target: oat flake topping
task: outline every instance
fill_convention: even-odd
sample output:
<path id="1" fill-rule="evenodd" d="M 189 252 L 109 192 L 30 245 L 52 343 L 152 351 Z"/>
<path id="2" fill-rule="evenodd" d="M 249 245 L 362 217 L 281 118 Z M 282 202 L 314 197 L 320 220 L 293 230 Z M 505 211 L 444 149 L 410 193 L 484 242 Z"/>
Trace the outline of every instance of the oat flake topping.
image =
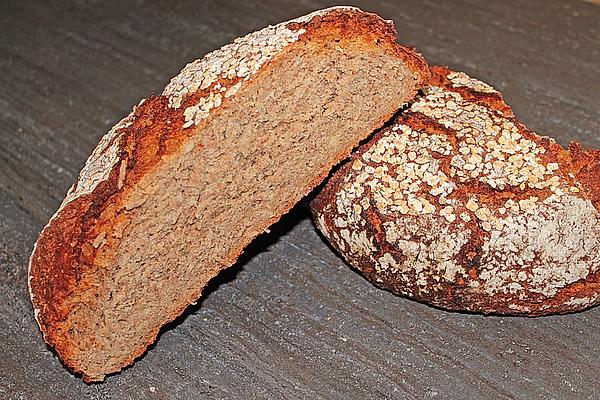
<path id="1" fill-rule="evenodd" d="M 197 91 L 208 89 L 209 93 L 195 104 L 187 107 L 184 112 L 185 121 L 183 127 L 187 128 L 197 124 L 202 120 L 208 117 L 211 109 L 219 107 L 224 99 L 236 93 L 246 81 L 285 47 L 295 42 L 305 33 L 304 29 L 293 30 L 287 27 L 292 23 L 307 23 L 317 16 L 326 14 L 336 9 L 356 9 L 352 7 L 333 7 L 312 13 L 290 21 L 283 22 L 277 25 L 267 27 L 236 39 L 230 44 L 224 46 L 189 64 L 176 76 L 168 84 L 163 93 L 169 100 L 169 106 L 173 108 L 180 108 L 185 97 Z M 218 82 L 222 80 L 230 82 L 222 85 Z"/>
<path id="2" fill-rule="evenodd" d="M 393 272 L 397 279 L 404 280 L 413 275 L 421 293 L 436 288 L 441 281 L 453 282 L 460 276 L 472 287 L 481 289 L 491 295 L 498 293 L 522 293 L 527 285 L 529 291 L 553 297 L 561 287 L 586 277 L 591 267 L 600 265 L 600 216 L 589 200 L 577 197 L 581 186 L 561 173 L 557 163 L 543 161 L 545 148 L 523 135 L 515 123 L 500 112 L 464 99 L 460 94 L 440 87 L 432 86 L 409 108 L 410 112 L 428 116 L 453 133 L 447 134 L 428 129 L 418 130 L 409 126 L 410 122 L 398 123 L 385 130 L 377 140 L 354 161 L 341 186 L 336 192 L 335 203 L 327 206 L 323 212 L 334 212 L 337 216 L 332 222 L 335 228 L 323 231 L 343 252 L 349 247 L 351 256 L 363 260 L 369 257 L 378 274 Z M 485 233 L 478 277 L 474 280 L 455 259 L 469 239 L 473 222 Z M 403 259 L 398 261 L 389 253 L 374 257 L 369 249 L 376 247 L 371 236 L 367 214 L 372 207 L 384 220 L 385 240 L 401 252 Z M 478 190 L 469 196 L 455 195 L 463 186 L 475 182 L 499 191 L 515 191 L 530 190 L 532 194 L 527 196 L 507 196 L 501 205 L 494 204 Z M 465 86 L 480 92 L 495 92 L 491 86 L 460 73 L 452 73 L 448 75 L 454 87 Z M 407 285 L 405 294 L 412 295 L 412 287 Z"/>

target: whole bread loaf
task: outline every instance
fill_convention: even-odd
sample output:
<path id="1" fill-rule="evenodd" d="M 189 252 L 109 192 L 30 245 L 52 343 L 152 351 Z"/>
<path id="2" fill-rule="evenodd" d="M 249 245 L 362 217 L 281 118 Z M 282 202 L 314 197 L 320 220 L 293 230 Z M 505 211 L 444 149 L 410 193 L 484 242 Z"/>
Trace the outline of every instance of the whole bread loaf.
<path id="1" fill-rule="evenodd" d="M 336 7 L 254 32 L 186 66 L 168 85 L 162 94 L 145 100 L 101 139 L 63 203 L 39 236 L 30 260 L 29 284 L 36 317 L 47 343 L 55 349 L 63 362 L 87 381 L 95 381 L 132 363 L 156 339 L 159 329 L 199 298 L 207 282 L 223 269 L 232 265 L 245 247 L 326 177 L 331 167 L 350 154 L 353 147 L 392 116 L 396 110 L 412 98 L 430 75 L 425 61 L 413 51 L 396 44 L 393 23 L 351 7 Z"/>
<path id="2" fill-rule="evenodd" d="M 532 316 L 577 311 L 600 303 L 600 151 L 586 151 L 575 142 L 566 150 L 549 138 L 539 136 L 518 122 L 500 94 L 490 86 L 462 73 L 436 67 L 429 85 L 421 96 L 389 126 L 380 131 L 357 151 L 327 182 L 311 204 L 316 226 L 343 257 L 377 286 L 446 309 L 476 312 Z"/>

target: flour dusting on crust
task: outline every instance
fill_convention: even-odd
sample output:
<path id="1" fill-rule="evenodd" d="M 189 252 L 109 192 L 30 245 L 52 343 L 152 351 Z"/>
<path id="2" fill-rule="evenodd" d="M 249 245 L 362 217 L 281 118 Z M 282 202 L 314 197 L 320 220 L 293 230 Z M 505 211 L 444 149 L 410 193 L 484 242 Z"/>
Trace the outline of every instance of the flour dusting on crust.
<path id="1" fill-rule="evenodd" d="M 295 42 L 306 32 L 303 28 L 291 29 L 289 25 L 308 23 L 315 17 L 325 15 L 335 10 L 359 10 L 353 7 L 334 7 L 317 11 L 290 21 L 283 22 L 274 26 L 269 26 L 236 39 L 230 44 L 226 45 L 187 65 L 177 76 L 173 78 L 164 90 L 163 95 L 168 97 L 170 107 L 179 108 L 186 97 L 200 90 L 207 90 L 208 94 L 200 98 L 192 105 L 187 106 L 184 112 L 185 120 L 183 127 L 187 128 L 198 124 L 202 120 L 208 117 L 211 110 L 220 106 L 224 99 L 233 95 L 254 75 L 259 71 L 261 67 L 272 59 L 286 47 Z"/>
<path id="2" fill-rule="evenodd" d="M 558 309 L 565 311 L 590 305 L 600 297 L 586 281 L 600 272 L 600 214 L 586 195 L 582 185 L 557 154 L 565 151 L 554 142 L 529 131 L 516 121 L 496 90 L 490 86 L 463 73 L 439 70 L 433 84 L 393 123 L 356 152 L 348 163 L 340 169 L 313 203 L 313 211 L 319 220 L 318 226 L 352 265 L 364 271 L 375 282 L 400 294 L 420 298 L 439 306 L 488 312 L 537 313 Z M 564 298 L 563 291 L 581 281 L 587 289 Z"/>

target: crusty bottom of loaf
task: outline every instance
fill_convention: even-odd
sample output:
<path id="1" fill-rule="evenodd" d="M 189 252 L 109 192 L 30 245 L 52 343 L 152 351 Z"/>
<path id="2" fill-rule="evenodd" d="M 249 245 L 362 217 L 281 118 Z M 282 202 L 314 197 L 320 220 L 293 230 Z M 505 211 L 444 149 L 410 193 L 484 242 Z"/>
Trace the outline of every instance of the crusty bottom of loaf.
<path id="1" fill-rule="evenodd" d="M 88 381 L 99 380 L 131 363 L 155 340 L 161 326 L 173 319 L 200 295 L 207 282 L 221 270 L 233 264 L 242 249 L 325 177 L 332 165 L 348 154 L 351 148 L 393 114 L 415 92 L 415 82 L 409 70 L 383 47 L 347 40 L 322 48 L 308 42 L 283 59 L 277 60 L 231 103 L 210 118 L 200 133 L 191 137 L 180 153 L 167 157 L 155 171 L 144 176 L 125 201 L 125 210 L 114 210 L 114 225 L 106 227 L 94 244 L 98 249 L 95 267 L 80 278 L 82 282 L 91 282 L 90 290 L 67 300 L 72 311 L 58 328 L 69 348 L 67 364 L 78 366 Z"/>

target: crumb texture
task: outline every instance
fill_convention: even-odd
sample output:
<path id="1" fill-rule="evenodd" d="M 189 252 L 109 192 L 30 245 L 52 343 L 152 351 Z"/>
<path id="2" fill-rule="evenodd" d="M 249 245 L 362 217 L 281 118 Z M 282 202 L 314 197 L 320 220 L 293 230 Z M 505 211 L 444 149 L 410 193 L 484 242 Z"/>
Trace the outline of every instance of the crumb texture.
<path id="1" fill-rule="evenodd" d="M 357 13 L 361 11 L 354 7 L 338 6 L 316 11 L 307 15 L 253 32 L 243 37 L 237 38 L 230 44 L 224 46 L 187 65 L 178 75 L 174 77 L 163 91 L 163 95 L 169 99 L 169 106 L 173 108 L 179 108 L 186 97 L 200 90 L 207 90 L 209 94 L 196 100 L 196 104 L 186 109 L 186 125 L 196 124 L 202 119 L 207 117 L 211 108 L 219 106 L 223 97 L 230 97 L 247 81 L 258 72 L 262 65 L 269 61 L 285 47 L 297 41 L 307 31 L 298 24 L 308 24 L 316 17 L 321 17 L 333 12 L 350 12 Z"/>
<path id="2" fill-rule="evenodd" d="M 389 23 L 353 8 L 335 8 L 249 35 L 186 67 L 182 73 L 172 80 L 162 96 L 149 97 L 103 138 L 80 175 L 80 181 L 38 240 L 30 264 L 30 287 L 39 322 L 46 340 L 55 348 L 64 362 L 88 381 L 97 381 L 133 362 L 154 341 L 162 325 L 178 316 L 189 304 L 199 298 L 205 285 L 221 270 L 232 265 L 249 241 L 264 231 L 326 177 L 331 168 L 349 154 L 354 147 L 413 97 L 428 74 L 414 65 L 425 65 L 421 58 L 396 44 Z"/>
<path id="3" fill-rule="evenodd" d="M 258 72 L 263 65 L 271 60 L 287 46 L 297 41 L 307 30 L 302 26 L 306 26 L 316 17 L 323 17 L 329 14 L 340 14 L 351 18 L 365 13 L 354 7 L 338 6 L 312 12 L 304 16 L 256 31 L 235 39 L 233 43 L 224 46 L 187 65 L 177 76 L 173 77 L 162 93 L 168 100 L 169 107 L 176 109 L 180 108 L 186 99 L 190 100 L 185 103 L 183 128 L 188 128 L 198 124 L 209 116 L 211 110 L 220 106 L 223 100 L 232 96 Z M 99 183 L 107 180 L 112 166 L 118 162 L 120 154 L 119 139 L 124 130 L 133 123 L 136 107 L 132 112 L 113 127 L 101 140 L 81 172 L 77 184 L 71 188 L 61 207 L 83 195 L 92 193 Z M 188 98 L 196 93 L 193 99 Z M 138 106 L 144 103 L 143 99 Z"/>
<path id="4" fill-rule="evenodd" d="M 469 76 L 435 67 L 432 82 L 406 112 L 353 154 L 352 159 L 336 172 L 312 203 L 318 227 L 348 261 L 379 286 L 445 308 L 492 313 L 535 315 L 546 313 L 575 311 L 596 304 L 599 298 L 600 240 L 600 222 L 598 210 L 589 195 L 589 180 L 579 178 L 572 155 L 551 140 L 529 131 L 515 119 L 499 93 L 490 86 Z"/>

